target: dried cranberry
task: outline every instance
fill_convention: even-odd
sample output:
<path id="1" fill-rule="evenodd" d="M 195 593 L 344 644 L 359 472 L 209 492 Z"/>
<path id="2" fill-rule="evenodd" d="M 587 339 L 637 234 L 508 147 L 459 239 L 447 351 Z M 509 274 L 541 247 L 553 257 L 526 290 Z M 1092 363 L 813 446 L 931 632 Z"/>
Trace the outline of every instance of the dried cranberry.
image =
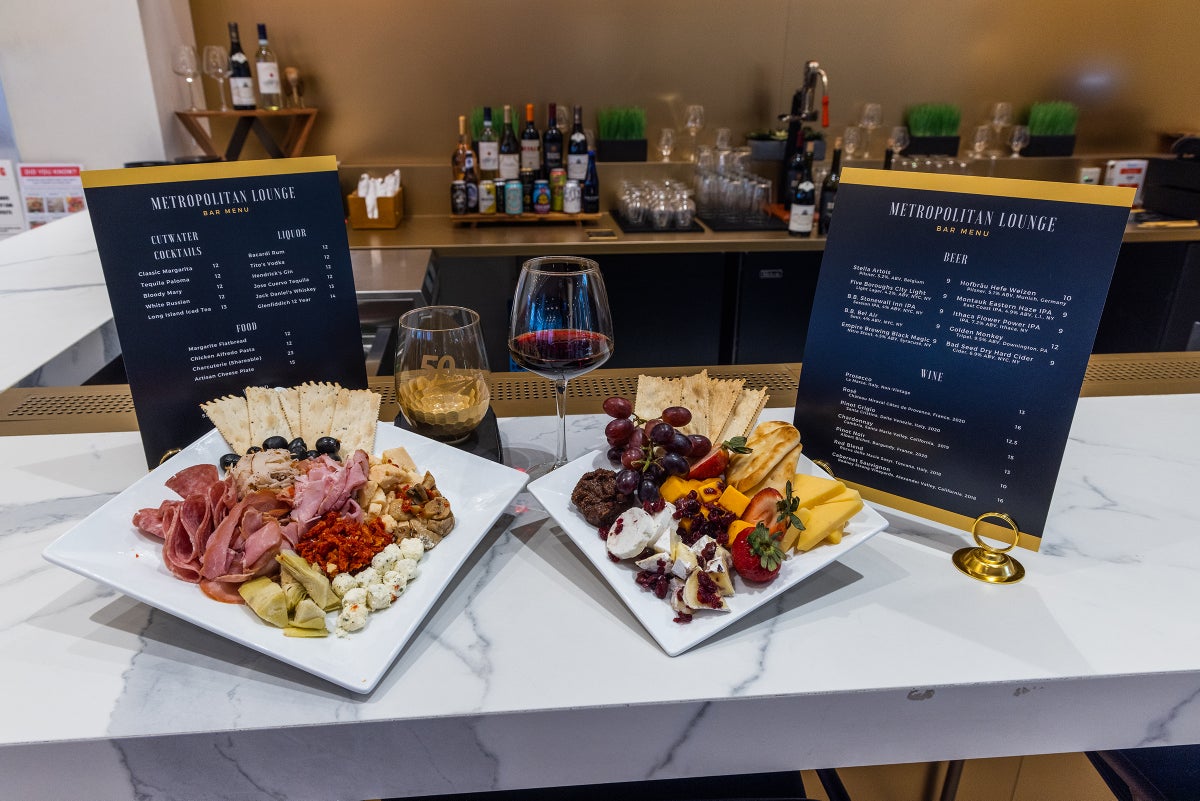
<path id="1" fill-rule="evenodd" d="M 716 554 L 716 542 L 711 542 L 702 549 L 701 556 L 706 562 L 712 560 Z"/>
<path id="2" fill-rule="evenodd" d="M 704 572 L 698 572 L 698 582 L 699 586 L 697 596 L 701 603 L 713 609 L 720 609 L 722 605 L 718 587 L 712 579 Z"/>
<path id="3" fill-rule="evenodd" d="M 672 621 L 678 624 L 687 624 L 692 622 L 693 618 L 692 614 L 679 613 Z"/>
<path id="4" fill-rule="evenodd" d="M 618 563 L 622 561 L 616 556 L 610 552 L 606 554 L 611 562 Z"/>

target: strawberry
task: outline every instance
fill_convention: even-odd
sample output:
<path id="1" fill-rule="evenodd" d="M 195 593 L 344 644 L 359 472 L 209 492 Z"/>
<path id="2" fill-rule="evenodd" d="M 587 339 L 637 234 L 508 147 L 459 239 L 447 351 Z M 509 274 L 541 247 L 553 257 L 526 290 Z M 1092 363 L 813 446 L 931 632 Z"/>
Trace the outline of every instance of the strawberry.
<path id="1" fill-rule="evenodd" d="M 729 461 L 731 453 L 746 454 L 751 453 L 752 449 L 746 447 L 746 437 L 733 437 L 711 450 L 703 457 L 693 463 L 687 477 L 689 479 L 705 479 L 717 477 L 724 473 Z"/>
<path id="2" fill-rule="evenodd" d="M 767 487 L 755 494 L 741 516 L 742 520 L 755 524 L 761 524 L 772 533 L 781 533 L 786 530 L 786 523 L 781 525 L 778 520 L 778 514 L 779 504 L 783 503 L 783 496 L 775 488 Z"/>
<path id="3" fill-rule="evenodd" d="M 779 544 L 783 532 L 773 533 L 762 523 L 758 523 L 754 529 L 745 530 L 737 535 L 731 547 L 733 566 L 744 580 L 764 583 L 772 581 L 778 577 L 784 557 Z"/>

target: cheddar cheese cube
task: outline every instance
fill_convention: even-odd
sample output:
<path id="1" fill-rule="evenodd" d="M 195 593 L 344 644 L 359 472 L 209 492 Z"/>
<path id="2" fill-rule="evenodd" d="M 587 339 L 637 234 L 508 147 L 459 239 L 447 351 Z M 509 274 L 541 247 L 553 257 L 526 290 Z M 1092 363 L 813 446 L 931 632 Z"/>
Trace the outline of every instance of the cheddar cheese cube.
<path id="1" fill-rule="evenodd" d="M 747 529 L 753 529 L 755 524 L 742 520 L 734 520 L 729 526 L 727 530 L 727 547 L 732 545 L 738 534 Z"/>
<path id="2" fill-rule="evenodd" d="M 732 486 L 727 486 L 717 501 L 718 505 L 739 517 L 743 514 L 751 499 Z"/>

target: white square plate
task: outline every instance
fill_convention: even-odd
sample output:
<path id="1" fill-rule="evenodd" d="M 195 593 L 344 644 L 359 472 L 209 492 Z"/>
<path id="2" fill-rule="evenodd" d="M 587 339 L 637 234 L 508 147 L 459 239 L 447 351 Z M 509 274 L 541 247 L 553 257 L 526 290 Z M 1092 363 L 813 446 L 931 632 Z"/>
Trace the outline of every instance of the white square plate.
<path id="1" fill-rule="evenodd" d="M 594 469 L 612 467 L 604 453 L 597 451 L 580 458 L 531 483 L 528 489 L 555 519 L 639 621 L 670 656 L 676 656 L 705 640 L 808 577 L 886 528 L 888 522 L 868 504 L 846 524 L 843 540 L 837 545 L 823 544 L 805 554 L 793 555 L 785 561 L 778 579 L 766 585 L 746 583 L 734 572 L 735 595 L 726 598 L 730 611 L 699 610 L 688 625 L 674 622 L 675 614 L 669 604 L 634 582 L 638 569 L 631 561 L 612 562 L 596 529 L 587 522 L 570 501 L 571 492 L 582 475 Z M 823 476 L 827 475 L 802 454 L 796 471 Z"/>
<path id="2" fill-rule="evenodd" d="M 106 585 L 150 605 L 355 692 L 369 693 L 378 683 L 469 555 L 525 484 L 526 474 L 387 424 L 380 423 L 376 435 L 375 452 L 404 445 L 420 469 L 434 473 L 440 491 L 450 500 L 457 524 L 450 534 L 420 561 L 420 573 L 391 608 L 372 613 L 366 628 L 345 638 L 331 636 L 321 639 L 292 638 L 262 621 L 246 606 L 220 603 L 205 596 L 197 586 L 178 579 L 166 569 L 161 556 L 161 541 L 139 533 L 130 521 L 136 511 L 177 497 L 163 482 L 187 466 L 205 462 L 215 464 L 229 448 L 215 429 L 145 476 L 47 547 L 43 555 L 48 561 Z"/>

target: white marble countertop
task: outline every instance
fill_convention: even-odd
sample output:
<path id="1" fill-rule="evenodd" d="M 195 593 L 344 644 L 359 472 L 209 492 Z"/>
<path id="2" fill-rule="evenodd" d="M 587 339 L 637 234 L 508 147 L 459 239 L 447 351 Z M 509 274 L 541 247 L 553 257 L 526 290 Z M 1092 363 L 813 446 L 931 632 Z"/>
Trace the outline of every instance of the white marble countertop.
<path id="1" fill-rule="evenodd" d="M 62 386 L 79 384 L 115 358 L 120 352 L 111 308 L 89 215 L 84 211 L 0 242 L 0 342 L 6 343 L 0 367 L 0 389 L 16 386 Z"/>
<path id="2" fill-rule="evenodd" d="M 517 497 L 505 530 L 493 530 L 374 693 L 359 697 L 41 561 L 43 547 L 145 472 L 137 433 L 0 437 L 0 682 L 6 701 L 0 720 L 0 775 L 11 798 L 355 798 L 1200 742 L 1200 516 L 1194 504 L 1200 477 L 1200 395 L 1081 399 L 1041 552 L 1019 554 L 1030 575 L 1022 584 L 1002 588 L 975 582 L 954 571 L 948 554 L 967 538 L 896 519 L 890 529 L 715 638 L 672 660 L 661 651 L 527 493 Z M 553 423 L 543 417 L 501 421 L 511 463 L 520 465 L 550 451 Z M 570 418 L 572 451 L 581 453 L 600 442 L 601 416 Z"/>

